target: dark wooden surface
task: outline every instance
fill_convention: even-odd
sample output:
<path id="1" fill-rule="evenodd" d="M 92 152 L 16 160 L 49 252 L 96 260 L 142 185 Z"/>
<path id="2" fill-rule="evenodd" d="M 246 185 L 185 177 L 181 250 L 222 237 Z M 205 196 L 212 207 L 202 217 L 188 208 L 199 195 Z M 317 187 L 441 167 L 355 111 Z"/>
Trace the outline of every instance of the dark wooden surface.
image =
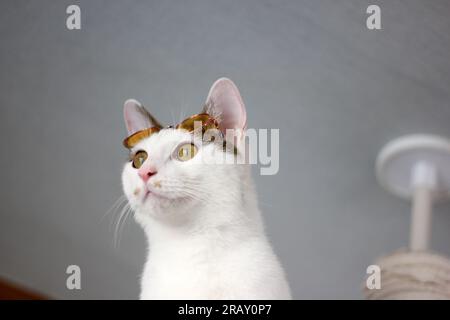
<path id="1" fill-rule="evenodd" d="M 44 300 L 49 298 L 41 294 L 35 292 L 13 283 L 4 279 L 0 279 L 0 300 Z"/>

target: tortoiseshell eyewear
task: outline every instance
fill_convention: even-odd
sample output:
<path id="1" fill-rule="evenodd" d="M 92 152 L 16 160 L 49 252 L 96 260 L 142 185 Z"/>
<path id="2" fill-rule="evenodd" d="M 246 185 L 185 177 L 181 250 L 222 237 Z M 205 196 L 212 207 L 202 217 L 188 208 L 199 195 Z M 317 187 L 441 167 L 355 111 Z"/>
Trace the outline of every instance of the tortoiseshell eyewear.
<path id="1" fill-rule="evenodd" d="M 175 129 L 185 130 L 189 132 L 193 132 L 195 128 L 195 122 L 201 122 L 202 126 L 202 134 L 211 129 L 218 129 L 219 127 L 217 120 L 205 113 L 201 113 L 192 116 L 184 120 L 180 123 L 176 125 Z M 159 132 L 163 128 L 157 127 L 153 127 L 145 129 L 136 132 L 124 139 L 123 144 L 126 148 L 131 149 L 136 145 L 142 140 L 149 137 L 155 133 Z M 173 128 L 174 126 L 169 126 L 166 128 Z"/>

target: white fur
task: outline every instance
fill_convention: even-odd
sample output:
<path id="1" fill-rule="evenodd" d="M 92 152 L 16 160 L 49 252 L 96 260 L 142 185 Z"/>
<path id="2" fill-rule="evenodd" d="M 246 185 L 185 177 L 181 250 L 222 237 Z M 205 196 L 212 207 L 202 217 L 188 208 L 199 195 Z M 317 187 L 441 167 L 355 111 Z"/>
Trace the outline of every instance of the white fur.
<path id="1" fill-rule="evenodd" d="M 174 151 L 181 144 L 192 141 L 193 136 L 189 133 L 173 129 L 164 129 L 135 145 L 134 151 L 145 150 L 149 155 L 143 166 L 147 165 L 157 172 L 145 182 L 138 176 L 138 170 L 132 167 L 131 162 L 125 164 L 122 176 L 123 188 L 138 223 L 143 227 L 149 242 L 148 257 L 141 281 L 141 299 L 291 299 L 290 292 L 283 270 L 266 237 L 248 165 L 230 163 L 224 159 L 224 153 L 221 143 L 202 144 L 194 141 L 198 148 L 198 154 L 190 160 L 182 162 L 173 157 Z M 231 80 L 222 77 L 214 83 L 207 98 L 206 112 L 219 120 L 220 130 L 233 129 L 238 133 L 245 131 L 246 121 L 245 108 L 237 88 Z M 136 100 L 127 100 L 124 109 L 125 120 L 129 134 L 152 125 L 157 125 L 156 121 Z M 231 142 L 242 148 L 241 134 Z M 150 190 L 150 195 L 145 199 L 146 190 Z"/>
<path id="2" fill-rule="evenodd" d="M 141 299 L 290 299 L 290 292 L 283 271 L 265 235 L 248 166 L 244 165 L 216 164 L 203 164 L 202 160 L 216 160 L 220 163 L 221 150 L 214 144 L 204 145 L 192 160 L 181 162 L 171 157 L 172 151 L 180 143 L 192 139 L 190 134 L 172 129 L 166 129 L 139 143 L 135 148 L 146 150 L 159 172 L 148 180 L 148 188 L 161 196 L 153 194 L 142 204 L 142 192 L 135 194 L 136 189 L 144 190 L 143 183 L 130 163 L 125 164 L 122 177 L 124 191 L 135 213 L 135 218 L 144 229 L 149 241 L 148 257 L 144 270 L 141 285 Z"/>

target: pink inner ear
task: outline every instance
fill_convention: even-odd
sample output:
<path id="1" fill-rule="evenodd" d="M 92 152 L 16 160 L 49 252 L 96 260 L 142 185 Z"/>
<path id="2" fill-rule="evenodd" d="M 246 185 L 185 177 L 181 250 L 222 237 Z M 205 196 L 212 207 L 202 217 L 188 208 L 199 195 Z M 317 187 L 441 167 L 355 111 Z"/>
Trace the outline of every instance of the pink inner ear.
<path id="1" fill-rule="evenodd" d="M 137 101 L 133 99 L 130 99 L 125 102 L 124 107 L 124 117 L 127 130 L 130 135 L 136 132 L 147 128 L 151 126 L 150 121 L 142 105 Z"/>
<path id="2" fill-rule="evenodd" d="M 239 91 L 234 83 L 230 80 L 226 78 L 219 78 L 213 85 L 209 93 L 207 100 L 207 105 L 210 105 L 212 113 L 211 115 L 219 119 L 221 131 L 228 129 L 246 129 L 246 110 Z"/>

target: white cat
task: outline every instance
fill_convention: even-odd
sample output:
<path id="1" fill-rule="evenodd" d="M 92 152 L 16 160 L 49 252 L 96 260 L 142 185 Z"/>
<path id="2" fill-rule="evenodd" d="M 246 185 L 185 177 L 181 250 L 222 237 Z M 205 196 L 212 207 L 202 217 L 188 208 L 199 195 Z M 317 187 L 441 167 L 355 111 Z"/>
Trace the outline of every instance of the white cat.
<path id="1" fill-rule="evenodd" d="M 148 257 L 143 273 L 141 284 L 141 299 L 291 299 L 290 290 L 281 266 L 266 237 L 251 177 L 249 165 L 241 164 L 226 164 L 222 162 L 224 152 L 234 153 L 232 148 L 224 148 L 221 143 L 213 142 L 200 145 L 192 141 L 194 133 L 170 127 L 162 128 L 140 103 L 129 99 L 124 106 L 124 114 L 127 130 L 130 135 L 150 127 L 161 128 L 147 137 L 140 138 L 135 146 L 130 147 L 131 161 L 125 164 L 122 176 L 123 189 L 135 214 L 135 218 L 145 231 L 149 244 Z M 214 82 L 207 99 L 204 112 L 217 120 L 219 130 L 235 129 L 238 133 L 233 141 L 227 141 L 227 145 L 235 145 L 239 154 L 246 127 L 246 111 L 237 87 L 230 79 L 222 78 Z"/>

